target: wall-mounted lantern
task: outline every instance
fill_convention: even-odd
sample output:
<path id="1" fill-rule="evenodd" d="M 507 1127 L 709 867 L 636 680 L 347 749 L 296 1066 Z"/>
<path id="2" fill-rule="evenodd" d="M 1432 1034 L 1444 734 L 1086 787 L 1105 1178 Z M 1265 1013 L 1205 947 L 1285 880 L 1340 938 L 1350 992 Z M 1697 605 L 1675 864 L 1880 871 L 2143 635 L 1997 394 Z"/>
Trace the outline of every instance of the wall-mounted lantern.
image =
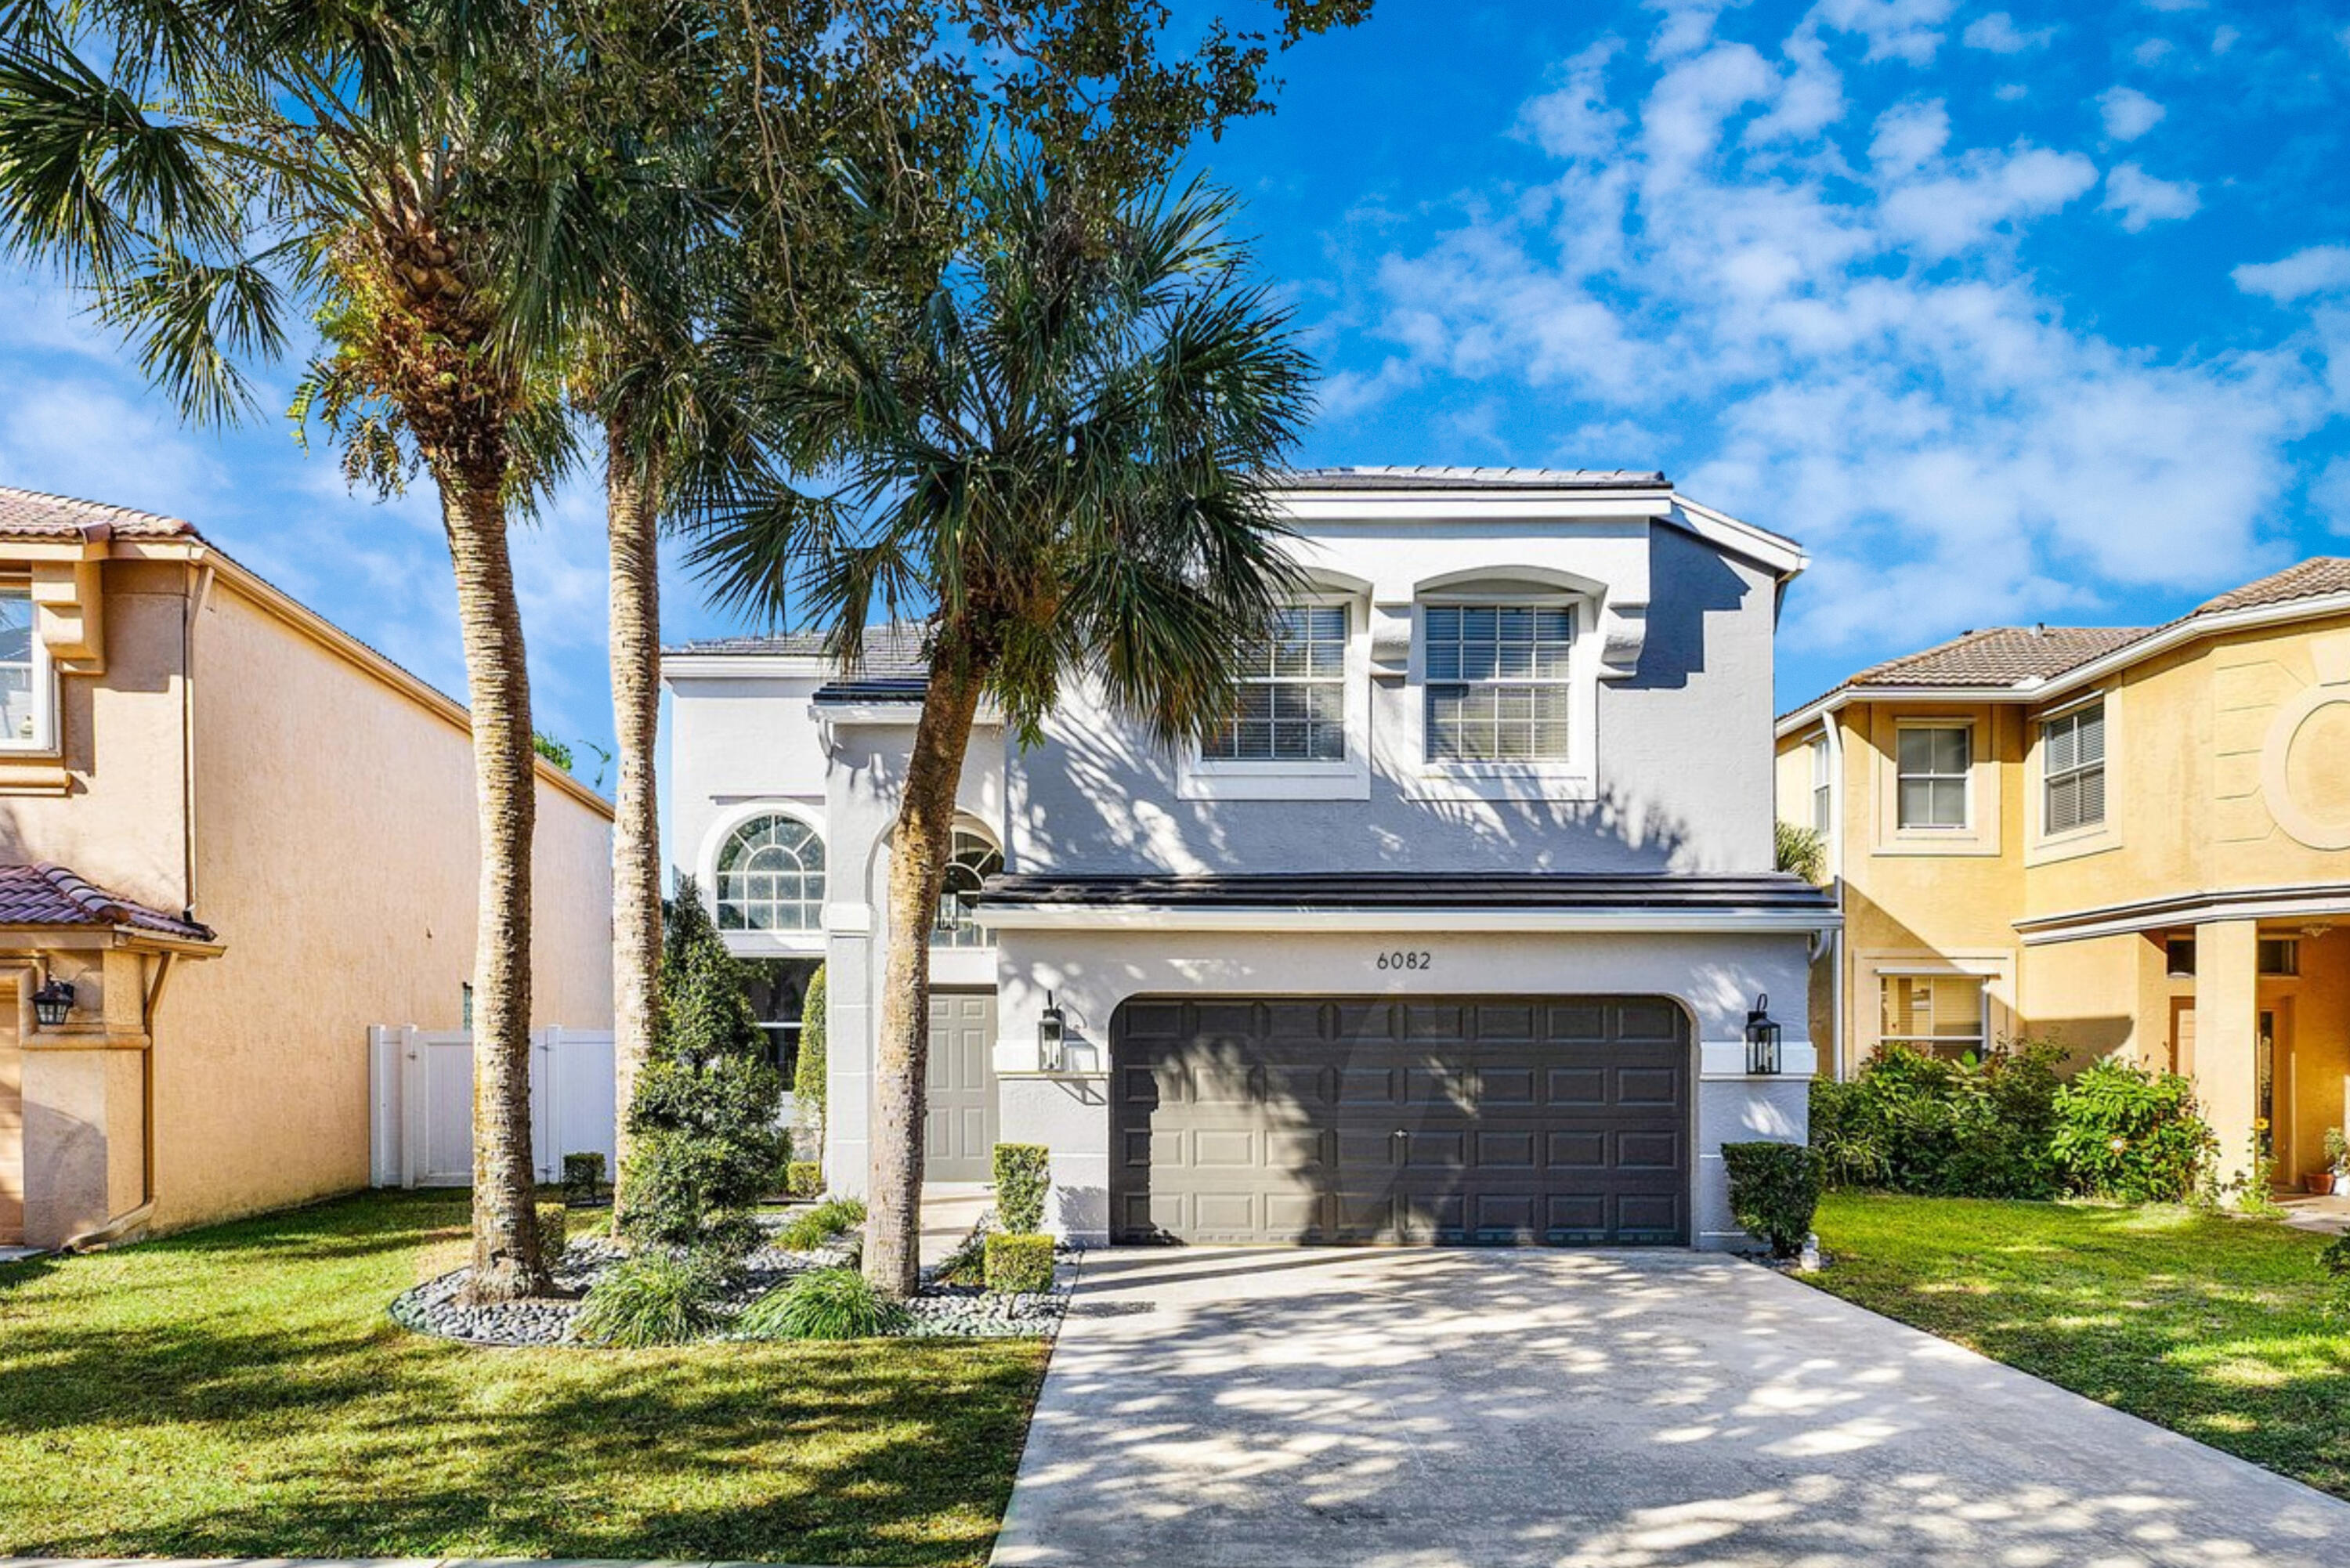
<path id="1" fill-rule="evenodd" d="M 1750 1011 L 1745 1029 L 1749 1074 L 1753 1075 L 1778 1075 L 1781 1070 L 1781 1025 L 1770 1018 L 1767 1012 L 1768 993 L 1759 993 L 1753 1009 Z"/>
<path id="2" fill-rule="evenodd" d="M 35 992 L 32 1001 L 36 1020 L 41 1026 L 54 1028 L 65 1023 L 74 1003 L 76 989 L 73 983 L 52 977 Z"/>
<path id="3" fill-rule="evenodd" d="M 1056 1072 L 1062 1068 L 1066 1033 L 1066 1016 L 1054 999 L 1054 993 L 1048 991 L 1046 1003 L 1039 1016 L 1038 1032 L 1040 1069 L 1048 1072 Z"/>

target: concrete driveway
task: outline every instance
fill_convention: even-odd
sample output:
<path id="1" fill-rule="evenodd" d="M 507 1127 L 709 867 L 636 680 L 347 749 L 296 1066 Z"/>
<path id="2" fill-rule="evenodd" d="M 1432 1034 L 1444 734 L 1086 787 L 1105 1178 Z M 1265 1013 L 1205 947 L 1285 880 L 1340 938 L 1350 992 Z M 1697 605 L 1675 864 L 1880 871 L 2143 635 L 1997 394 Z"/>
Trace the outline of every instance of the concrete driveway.
<path id="1" fill-rule="evenodd" d="M 1150 1250 L 1091 1254 L 1045 1382 L 994 1562 L 1003 1564 L 1411 1568 L 1532 1564 L 1646 1568 L 1687 1564 L 1965 1564 L 1969 1568 L 2124 1563 L 2333 1568 L 2350 1563 L 2350 1506 L 1749 1264 L 1679 1252 Z"/>

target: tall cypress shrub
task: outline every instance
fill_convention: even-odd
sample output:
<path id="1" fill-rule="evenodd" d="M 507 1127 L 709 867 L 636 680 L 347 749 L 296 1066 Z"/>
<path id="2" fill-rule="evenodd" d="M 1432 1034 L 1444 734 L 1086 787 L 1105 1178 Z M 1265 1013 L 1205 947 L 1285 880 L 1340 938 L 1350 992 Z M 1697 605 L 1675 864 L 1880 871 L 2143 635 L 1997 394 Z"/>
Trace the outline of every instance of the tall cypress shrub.
<path id="1" fill-rule="evenodd" d="M 822 1159 L 827 1104 L 827 1010 L 828 990 L 826 967 L 819 964 L 811 978 L 804 994 L 803 1017 L 793 1088 L 795 1118 L 808 1134 L 808 1142 L 798 1156 L 805 1159 Z"/>
<path id="2" fill-rule="evenodd" d="M 744 1255 L 760 1241 L 752 1215 L 758 1201 L 781 1185 L 789 1140 L 778 1124 L 783 1089 L 733 959 L 709 918 L 691 877 L 681 880 L 666 925 L 656 1039 L 628 1113 L 636 1142 L 625 1226 L 630 1241 Z"/>

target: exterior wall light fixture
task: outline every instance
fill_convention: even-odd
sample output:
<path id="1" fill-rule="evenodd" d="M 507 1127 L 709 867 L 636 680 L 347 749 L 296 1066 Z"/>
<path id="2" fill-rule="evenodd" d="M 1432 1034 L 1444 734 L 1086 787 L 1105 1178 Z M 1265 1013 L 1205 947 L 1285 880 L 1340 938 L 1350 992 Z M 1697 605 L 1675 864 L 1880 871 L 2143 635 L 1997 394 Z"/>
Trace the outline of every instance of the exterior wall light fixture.
<path id="1" fill-rule="evenodd" d="M 1778 1075 L 1781 1071 L 1781 1048 L 1782 1026 L 1768 1016 L 1766 993 L 1759 993 L 1753 1009 L 1750 1011 L 1744 1033 L 1747 1046 L 1748 1072 L 1752 1075 Z"/>
<path id="2" fill-rule="evenodd" d="M 52 977 L 35 992 L 32 1001 L 36 1020 L 43 1027 L 57 1027 L 65 1023 L 74 1003 L 76 988 L 72 982 L 60 981 Z"/>
<path id="3" fill-rule="evenodd" d="M 1048 990 L 1046 1004 L 1039 1014 L 1038 1035 L 1040 1069 L 1048 1072 L 1057 1072 L 1062 1068 L 1066 1036 L 1066 1016 L 1054 999 L 1054 993 Z"/>

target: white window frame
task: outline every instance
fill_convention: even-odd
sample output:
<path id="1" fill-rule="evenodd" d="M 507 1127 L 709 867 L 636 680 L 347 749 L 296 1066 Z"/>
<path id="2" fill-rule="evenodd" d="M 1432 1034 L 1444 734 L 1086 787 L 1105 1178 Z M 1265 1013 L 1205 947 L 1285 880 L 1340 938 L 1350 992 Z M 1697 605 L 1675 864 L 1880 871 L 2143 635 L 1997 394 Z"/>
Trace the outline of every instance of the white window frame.
<path id="1" fill-rule="evenodd" d="M 1953 1045 L 1969 1045 L 1979 1056 L 1988 1051 L 1991 1043 L 1991 988 L 1996 975 L 1950 969 L 1909 969 L 1879 967 L 1874 971 L 1877 987 L 1876 1046 L 1879 1048 L 1890 1044 L 1908 1045 L 1934 1055 Z M 1977 992 L 1977 1032 L 1970 1036 L 1940 1036 L 1885 1033 L 1883 1027 L 1885 1015 L 1884 989 L 1888 982 L 1904 981 L 1964 981 L 1975 985 Z"/>
<path id="2" fill-rule="evenodd" d="M 976 950 L 995 946 L 989 929 L 972 919 L 959 919 L 950 924 L 943 919 L 949 899 L 955 898 L 959 890 L 951 885 L 957 871 L 970 871 L 962 858 L 966 842 L 983 846 L 1000 869 L 1004 862 L 1003 850 L 993 834 L 967 820 L 957 822 L 952 830 L 954 851 L 948 865 L 937 910 L 926 939 L 932 952 Z"/>
<path id="3" fill-rule="evenodd" d="M 717 863 L 727 843 L 749 822 L 769 815 L 795 819 L 815 835 L 826 852 L 826 900 L 816 928 L 759 930 L 718 929 L 730 951 L 743 957 L 824 955 L 837 899 L 855 880 L 847 870 L 836 865 L 836 849 L 822 812 L 804 800 L 784 797 L 738 799 L 714 818 L 706 833 L 698 859 L 698 877 L 706 907 L 714 926 L 718 924 L 720 894 Z"/>
<path id="4" fill-rule="evenodd" d="M 1523 587 L 1426 591 L 1415 601 L 1408 696 L 1398 749 L 1406 754 L 1399 766 L 1403 793 L 1409 798 L 1513 801 L 1586 802 L 1596 798 L 1596 701 L 1602 639 L 1597 634 L 1596 601 L 1590 596 L 1529 585 Z M 1427 610 L 1464 606 L 1565 608 L 1572 612 L 1567 672 L 1568 754 L 1563 762 L 1475 762 L 1430 759 L 1427 742 Z"/>
<path id="5" fill-rule="evenodd" d="M 17 755 L 50 754 L 57 752 L 57 697 L 56 671 L 40 631 L 38 607 L 32 597 L 32 585 L 28 578 L 0 579 L 0 592 L 23 592 L 29 621 L 29 689 L 33 704 L 33 734 L 21 737 L 0 731 L 0 753 Z"/>
<path id="6" fill-rule="evenodd" d="M 1834 831 L 1834 813 L 1833 770 L 1829 744 L 1823 733 L 1809 743 L 1811 776 L 1811 826 L 1824 839 Z"/>
<path id="7" fill-rule="evenodd" d="M 2039 762 L 2038 812 L 2042 836 L 2044 840 L 2061 841 L 2106 832 L 2111 820 L 2112 710 L 2101 693 L 2040 716 L 2035 722 L 2034 745 Z M 2100 753 L 2095 764 L 2078 763 L 2063 771 L 2050 769 L 2051 726 L 2069 722 L 2076 726 L 2081 717 L 2094 710 L 2099 716 Z M 2050 804 L 2053 788 L 2064 779 L 2083 776 L 2094 770 L 2100 777 L 2100 805 L 2098 816 L 2061 829 L 2051 826 Z"/>
<path id="8" fill-rule="evenodd" d="M 1929 719 L 1904 719 L 1897 722 L 1894 754 L 1892 758 L 1893 822 L 1897 834 L 1935 836 L 1970 835 L 1976 831 L 1976 805 L 1974 777 L 1979 762 L 1973 722 Z M 1955 777 L 1962 788 L 1960 821 L 1955 824 L 1910 823 L 1903 820 L 1902 785 L 1912 777 L 1903 772 L 1900 754 L 1901 738 L 1912 731 L 1945 731 L 1960 732 L 1966 737 L 1967 753 L 1964 766 L 1958 774 L 1929 774 L 1915 776 L 1939 783 Z"/>
<path id="9" fill-rule="evenodd" d="M 1207 758 L 1196 743 L 1184 746 L 1178 763 L 1178 796 L 1181 799 L 1367 799 L 1369 792 L 1368 618 L 1359 596 L 1341 591 L 1308 591 L 1295 595 L 1288 602 L 1297 607 L 1339 607 L 1346 613 L 1347 628 L 1342 677 L 1345 753 L 1341 759 L 1238 760 Z"/>

